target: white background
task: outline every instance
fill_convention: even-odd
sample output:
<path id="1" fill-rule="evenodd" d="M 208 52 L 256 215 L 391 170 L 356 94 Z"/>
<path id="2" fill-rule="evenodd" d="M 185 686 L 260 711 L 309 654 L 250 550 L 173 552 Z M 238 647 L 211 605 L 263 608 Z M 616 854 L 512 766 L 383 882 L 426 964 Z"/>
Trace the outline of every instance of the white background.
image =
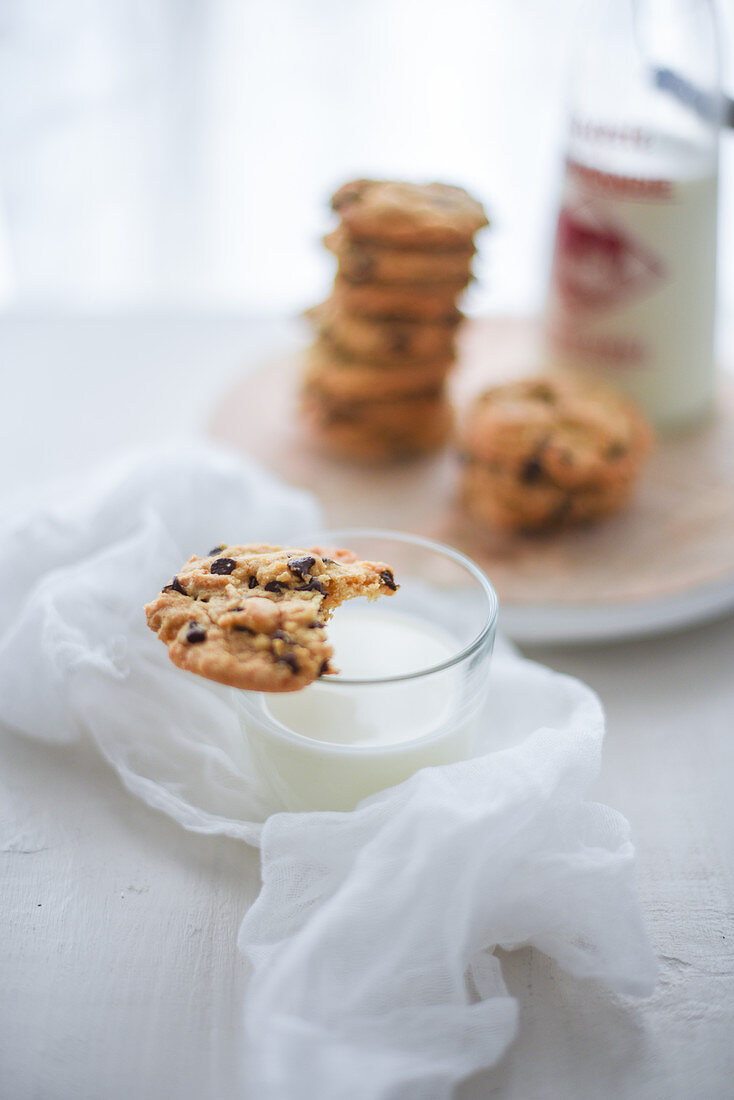
<path id="1" fill-rule="evenodd" d="M 310 305 L 324 293 L 333 270 L 318 240 L 329 223 L 327 200 L 335 186 L 362 173 L 463 182 L 487 204 L 494 228 L 483 238 L 473 312 L 531 312 L 541 307 L 553 229 L 566 122 L 564 98 L 577 15 L 598 0 L 172 0 L 5 0 L 0 9 L 0 302 L 13 309 L 41 307 L 87 311 L 168 308 L 280 314 Z M 723 313 L 734 308 L 734 132 L 722 140 L 721 266 L 720 295 Z M 724 68 L 734 80 L 734 0 L 719 0 Z"/>

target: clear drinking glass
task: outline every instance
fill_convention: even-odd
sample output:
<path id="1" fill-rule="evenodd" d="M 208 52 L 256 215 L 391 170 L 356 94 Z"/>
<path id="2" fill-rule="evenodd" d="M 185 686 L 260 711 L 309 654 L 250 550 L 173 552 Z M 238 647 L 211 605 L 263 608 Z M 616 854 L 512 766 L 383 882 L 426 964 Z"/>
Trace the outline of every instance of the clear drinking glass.
<path id="1" fill-rule="evenodd" d="M 336 653 L 332 662 L 341 674 L 325 677 L 302 691 L 277 695 L 237 691 L 235 695 L 242 725 L 261 773 L 269 783 L 278 804 L 286 810 L 349 810 L 369 794 L 399 783 L 424 766 L 454 762 L 472 755 L 476 730 L 486 692 L 498 610 L 496 593 L 478 565 L 452 548 L 415 536 L 387 531 L 356 529 L 324 532 L 298 540 L 299 546 L 347 546 L 364 559 L 385 561 L 394 571 L 399 590 L 372 603 L 358 598 L 337 609 L 327 628 Z"/>

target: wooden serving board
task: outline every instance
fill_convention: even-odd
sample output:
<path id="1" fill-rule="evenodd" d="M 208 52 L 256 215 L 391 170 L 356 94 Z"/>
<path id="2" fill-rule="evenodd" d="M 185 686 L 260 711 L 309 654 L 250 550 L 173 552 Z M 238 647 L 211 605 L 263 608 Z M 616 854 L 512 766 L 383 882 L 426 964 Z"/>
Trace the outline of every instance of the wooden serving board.
<path id="1" fill-rule="evenodd" d="M 434 457 L 393 465 L 362 465 L 331 457 L 315 449 L 301 430 L 297 414 L 300 353 L 293 353 L 250 374 L 220 403 L 210 424 L 213 435 L 248 452 L 292 484 L 310 489 L 319 497 L 329 526 L 383 527 L 421 534 L 457 546 L 484 567 L 500 596 L 505 629 L 519 640 L 573 640 L 624 636 L 681 625 L 734 607 L 734 380 L 723 379 L 715 417 L 701 429 L 661 442 L 646 467 L 634 499 L 622 513 L 589 527 L 545 536 L 486 534 L 462 516 L 455 499 L 460 466 L 451 448 Z M 473 321 L 464 325 L 460 361 L 450 384 L 459 415 L 475 393 L 491 383 L 525 373 L 537 354 L 537 329 L 525 321 Z"/>

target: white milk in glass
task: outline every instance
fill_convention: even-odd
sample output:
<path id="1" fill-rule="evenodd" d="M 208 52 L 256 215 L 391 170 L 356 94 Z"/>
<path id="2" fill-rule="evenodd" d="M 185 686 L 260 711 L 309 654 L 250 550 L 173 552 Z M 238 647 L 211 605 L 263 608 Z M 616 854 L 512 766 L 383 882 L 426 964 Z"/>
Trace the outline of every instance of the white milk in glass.
<path id="1" fill-rule="evenodd" d="M 289 809 L 351 809 L 366 795 L 403 781 L 423 766 L 454 762 L 471 755 L 481 692 L 468 704 L 464 687 L 465 668 L 455 666 L 412 679 L 385 682 L 384 678 L 405 676 L 452 661 L 462 646 L 449 633 L 422 618 L 378 607 L 357 605 L 342 607 L 329 624 L 329 637 L 336 651 L 332 662 L 341 674 L 318 682 L 297 693 L 261 697 L 267 728 L 255 723 L 249 732 L 250 742 L 281 803 Z M 346 679 L 369 681 L 365 683 L 346 683 Z"/>
<path id="2" fill-rule="evenodd" d="M 450 660 L 457 652 L 457 642 L 445 631 L 415 616 L 356 606 L 343 608 L 329 624 L 329 638 L 336 652 L 332 662 L 339 670 L 339 675 L 312 685 L 298 693 L 275 695 L 267 700 L 266 707 L 272 717 L 288 729 L 318 741 L 364 747 L 392 745 L 428 736 L 447 722 L 455 705 L 455 700 L 446 679 L 440 678 L 432 684 L 430 679 L 372 685 L 361 691 L 339 683 L 340 678 L 377 680 L 404 675 L 433 667 Z"/>
<path id="3" fill-rule="evenodd" d="M 597 150 L 594 159 L 582 162 L 571 156 L 567 162 L 550 282 L 547 319 L 547 352 L 551 366 L 598 374 L 636 399 L 660 429 L 674 428 L 701 418 L 712 406 L 714 390 L 714 330 L 717 204 L 716 160 L 681 142 L 656 138 L 656 149 L 642 159 L 633 147 Z"/>

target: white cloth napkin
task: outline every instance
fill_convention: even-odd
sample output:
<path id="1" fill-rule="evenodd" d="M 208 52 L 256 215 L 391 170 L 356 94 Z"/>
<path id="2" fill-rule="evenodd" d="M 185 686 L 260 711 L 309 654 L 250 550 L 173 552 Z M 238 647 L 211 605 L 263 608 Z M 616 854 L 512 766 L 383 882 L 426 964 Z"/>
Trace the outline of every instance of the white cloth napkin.
<path id="1" fill-rule="evenodd" d="M 654 984 L 655 967 L 636 899 L 628 825 L 617 812 L 584 799 L 599 767 L 604 717 L 595 695 L 579 682 L 523 660 L 505 646 L 496 652 L 477 758 L 420 772 L 408 781 L 363 802 L 353 813 L 277 813 L 255 769 L 226 689 L 181 671 L 169 662 L 164 648 L 145 625 L 142 607 L 188 556 L 222 542 L 289 541 L 322 523 L 314 501 L 239 457 L 199 443 L 188 448 L 135 455 L 80 483 L 50 488 L 3 517 L 0 527 L 0 564 L 11 583 L 0 642 L 0 720 L 31 737 L 66 742 L 86 736 L 102 752 L 132 792 L 192 830 L 230 835 L 261 846 L 263 889 L 243 922 L 238 943 L 253 967 L 244 1020 L 245 1094 L 263 1100 L 363 1100 L 448 1097 L 457 1080 L 498 1060 L 518 1029 L 516 1006 L 507 993 L 493 948 L 533 944 L 578 977 L 595 977 L 614 991 L 646 996 Z"/>

